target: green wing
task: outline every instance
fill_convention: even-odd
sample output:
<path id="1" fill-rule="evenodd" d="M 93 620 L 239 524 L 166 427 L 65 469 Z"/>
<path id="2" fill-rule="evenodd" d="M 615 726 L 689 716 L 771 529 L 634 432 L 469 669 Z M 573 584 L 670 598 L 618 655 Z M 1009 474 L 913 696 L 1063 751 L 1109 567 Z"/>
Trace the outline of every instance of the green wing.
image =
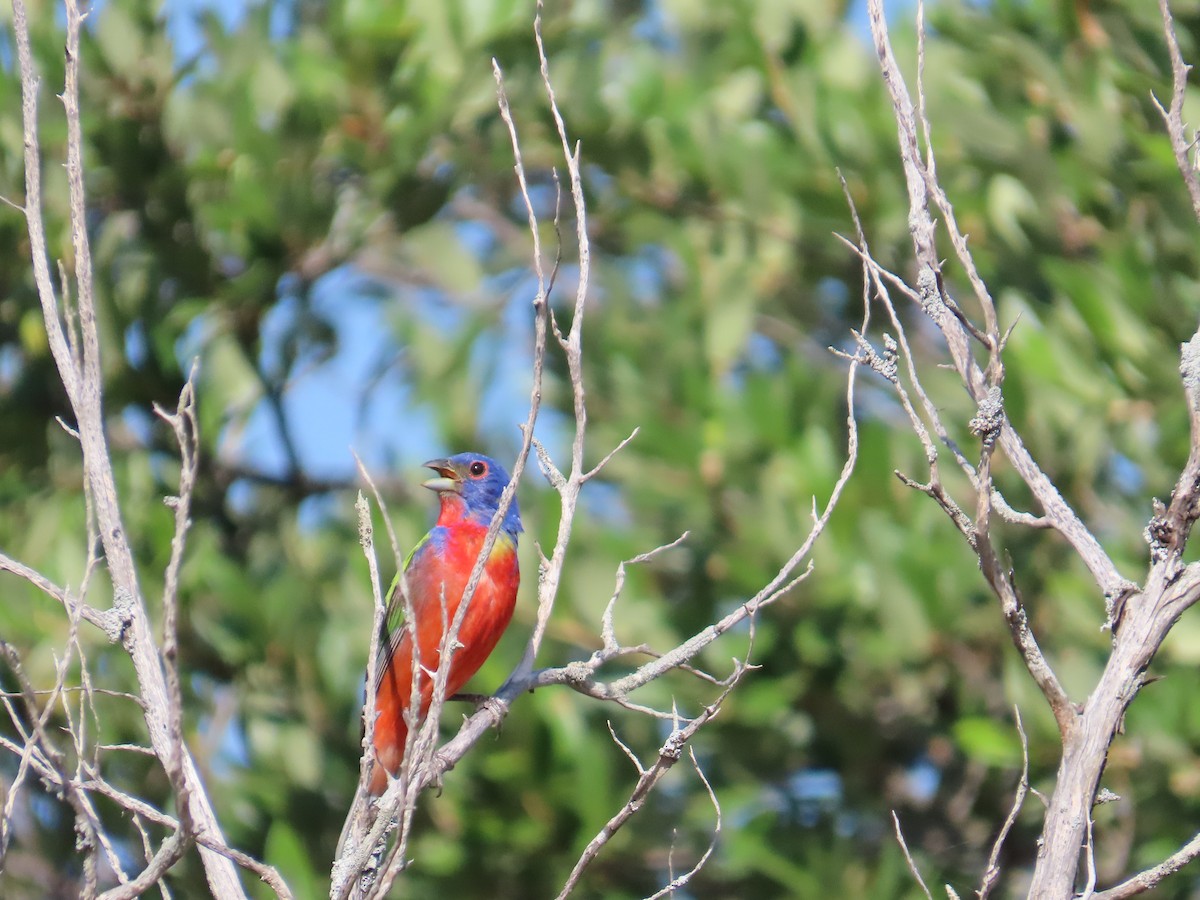
<path id="1" fill-rule="evenodd" d="M 409 552 L 388 590 L 386 611 L 380 629 L 380 649 L 376 674 L 376 685 L 380 682 L 398 647 L 404 632 L 404 608 L 405 574 L 417 552 L 430 541 L 431 532 L 425 535 Z"/>

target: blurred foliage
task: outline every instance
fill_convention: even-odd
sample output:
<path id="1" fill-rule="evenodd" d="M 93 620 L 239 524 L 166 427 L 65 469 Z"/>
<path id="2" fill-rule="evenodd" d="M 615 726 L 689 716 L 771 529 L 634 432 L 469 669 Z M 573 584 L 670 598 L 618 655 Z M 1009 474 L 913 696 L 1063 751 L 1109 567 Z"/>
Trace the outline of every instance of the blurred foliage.
<path id="1" fill-rule="evenodd" d="M 157 598 L 169 549 L 176 452 L 150 404 L 172 407 L 197 356 L 204 460 L 182 589 L 187 730 L 230 841 L 280 867 L 299 897 L 319 897 L 357 771 L 359 698 L 370 614 L 368 580 L 355 535 L 351 454 L 315 451 L 337 417 L 353 409 L 362 451 L 382 478 L 403 552 L 428 526 L 432 498 L 416 494 L 417 461 L 452 448 L 512 454 L 528 386 L 530 245 L 489 63 L 503 66 L 547 246 L 552 247 L 558 147 L 535 65 L 530 3 L 507 0 L 437 3 L 296 0 L 190 14 L 131 0 L 107 0 L 89 20 L 83 56 L 87 181 L 115 467 L 148 598 Z M 616 614 L 621 637 L 666 649 L 760 588 L 797 547 L 838 474 L 845 449 L 845 365 L 828 352 L 861 323 L 861 272 L 835 233 L 854 234 L 837 173 L 843 174 L 878 259 L 908 275 L 907 209 L 892 120 L 861 19 L 844 1 L 582 0 L 549 6 L 545 30 L 554 84 L 573 139 L 582 140 L 594 279 L 585 334 L 591 461 L 638 426 L 641 434 L 586 493 L 542 664 L 562 663 L 592 649 L 617 562 L 691 531 L 687 544 L 632 572 Z M 695 743 L 725 822 L 715 855 L 690 888 L 692 897 L 918 897 L 889 827 L 895 808 L 928 880 L 971 892 L 1010 800 L 1020 758 L 1011 709 L 1019 705 L 1029 731 L 1033 786 L 1048 790 L 1057 764 L 1057 735 L 963 541 L 930 501 L 898 484 L 893 469 L 922 477 L 923 455 L 886 386 L 864 374 L 859 383 L 860 462 L 806 580 L 757 623 L 752 654 L 760 667 Z M 1196 227 L 1150 94 L 1169 95 L 1158 12 L 1147 2 L 943 1 L 928 8 L 926 91 L 940 176 L 1012 335 L 1008 356 L 1007 409 L 1042 464 L 1131 578 L 1141 572 L 1150 496 L 1166 496 L 1188 449 L 1176 354 L 1200 315 Z M 552 897 L 584 845 L 626 798 L 636 775 L 605 726 L 648 759 L 664 737 L 662 724 L 561 690 L 533 694 L 423 804 L 401 897 Z M 69 412 L 46 346 L 20 214 L 1 211 L 0 384 L 0 548 L 64 584 L 79 585 L 86 556 L 78 448 L 54 419 Z M 1192 834 L 1200 817 L 1200 722 L 1191 688 L 1199 627 L 1189 614 L 1170 638 L 1110 757 L 1104 783 L 1125 798 L 1097 813 L 1102 882 L 1158 860 Z M 1106 656 L 1102 602 L 1087 574 L 1054 536 L 1009 528 L 1003 536 L 1042 643 L 1074 698 L 1084 699 Z M 715 814 L 699 779 L 682 764 L 592 867 L 578 897 L 641 898 L 690 866 L 710 841 Z M 67 807 L 45 798 L 23 813 L 2 879 L 4 896 L 74 895 L 79 870 Z M 49 234 L 70 265 L 62 159 L 60 21 L 35 3 Z M 4 578 L 0 628 L 38 684 L 48 684 L 68 627 L 61 611 L 21 581 Z M 928 323 L 907 307 L 901 312 L 936 403 L 964 448 L 971 410 Z M 20 115 L 10 33 L 0 56 L 0 195 L 23 197 Z M 525 573 L 537 571 L 530 540 L 553 541 L 557 500 L 535 476 L 522 487 Z M 346 324 L 364 314 L 385 352 L 322 403 L 301 392 L 365 352 Z M 168 794 L 163 773 L 141 755 L 108 751 L 107 775 L 156 804 Z M 100 697 L 96 724 L 105 743 L 145 742 L 139 709 L 126 698 Z M 1029 803 L 1004 851 L 1013 896 L 1036 855 L 1039 804 Z M 516 661 L 532 618 L 532 577 L 513 628 L 475 683 L 493 689 Z M 134 689 L 127 658 L 90 631 L 84 643 L 98 685 Z M 645 689 L 644 702 L 696 711 L 713 688 L 680 674 Z M 541 428 L 551 446 L 563 446 L 571 402 L 556 359 Z M 1200 3 L 1174 2 L 1185 58 L 1198 59 Z M 576 269 L 564 212 L 564 266 L 553 302 L 568 319 Z M 746 631 L 722 639 L 704 660 L 719 675 L 749 646 Z M 910 15 L 896 13 L 893 35 L 908 73 L 916 70 Z M 184 897 L 203 890 L 194 854 L 169 879 Z M 138 850 L 115 809 L 103 807 L 132 859 Z M 1003 469 L 999 481 L 1018 507 L 1029 497 Z M 969 311 L 966 283 L 954 262 L 946 273 Z M 1184 875 L 1156 896 L 1192 896 Z M 1190 92 L 1184 119 L 1200 122 L 1200 99 Z M 893 330 L 875 308 L 871 335 Z"/>

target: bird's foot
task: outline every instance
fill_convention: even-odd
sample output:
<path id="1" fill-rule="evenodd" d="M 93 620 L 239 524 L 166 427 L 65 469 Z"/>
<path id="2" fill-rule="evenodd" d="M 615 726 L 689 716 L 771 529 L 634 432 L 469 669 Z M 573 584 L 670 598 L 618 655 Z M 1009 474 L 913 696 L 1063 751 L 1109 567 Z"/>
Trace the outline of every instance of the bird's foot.
<path id="1" fill-rule="evenodd" d="M 475 712 L 487 711 L 492 718 L 494 724 L 497 729 L 501 727 L 508 709 L 508 704 L 493 695 L 478 695 L 474 698 Z"/>
<path id="2" fill-rule="evenodd" d="M 442 795 L 444 786 L 444 775 L 453 765 L 453 761 L 447 756 L 440 751 L 438 751 L 433 754 L 431 761 L 431 773 L 429 783 L 435 790 L 435 797 L 439 797 Z"/>

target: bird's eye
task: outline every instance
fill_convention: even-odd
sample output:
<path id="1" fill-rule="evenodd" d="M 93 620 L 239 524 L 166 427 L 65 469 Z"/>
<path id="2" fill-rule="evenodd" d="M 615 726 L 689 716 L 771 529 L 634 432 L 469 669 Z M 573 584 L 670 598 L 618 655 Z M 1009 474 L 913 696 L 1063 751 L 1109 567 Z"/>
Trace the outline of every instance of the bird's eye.
<path id="1" fill-rule="evenodd" d="M 469 467 L 469 473 L 474 478 L 482 478 L 487 472 L 487 465 L 481 461 L 473 461 Z"/>

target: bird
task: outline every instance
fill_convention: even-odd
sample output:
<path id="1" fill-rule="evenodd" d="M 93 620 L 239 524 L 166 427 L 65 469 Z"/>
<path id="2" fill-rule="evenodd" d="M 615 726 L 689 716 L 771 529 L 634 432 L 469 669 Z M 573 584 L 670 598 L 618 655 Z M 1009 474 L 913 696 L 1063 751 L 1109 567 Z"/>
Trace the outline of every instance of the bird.
<path id="1" fill-rule="evenodd" d="M 381 629 L 379 661 L 377 667 L 373 745 L 375 757 L 368 783 L 368 794 L 378 797 L 386 790 L 389 776 L 397 776 L 403 759 L 409 725 L 406 716 L 413 704 L 413 635 L 416 639 L 419 678 L 416 714 L 418 722 L 428 714 L 446 625 L 453 622 L 505 487 L 511 481 L 508 472 L 493 459 L 479 453 L 467 452 L 423 463 L 438 475 L 422 484 L 439 496 L 440 508 L 436 524 L 412 550 L 390 590 L 387 609 Z M 458 647 L 451 655 L 445 697 L 453 696 L 477 671 L 493 651 L 513 617 L 519 585 L 518 539 L 523 529 L 516 497 L 512 498 L 458 632 Z M 403 621 L 407 595 L 413 623 Z"/>

